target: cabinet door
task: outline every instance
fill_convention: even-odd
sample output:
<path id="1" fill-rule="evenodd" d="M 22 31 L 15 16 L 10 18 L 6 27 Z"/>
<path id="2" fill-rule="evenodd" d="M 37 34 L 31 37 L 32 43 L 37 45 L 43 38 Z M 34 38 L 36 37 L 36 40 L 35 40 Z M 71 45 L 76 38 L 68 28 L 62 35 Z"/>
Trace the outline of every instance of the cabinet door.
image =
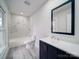
<path id="1" fill-rule="evenodd" d="M 47 44 L 41 41 L 40 42 L 40 59 L 47 59 L 48 55 L 47 57 Z"/>
<path id="2" fill-rule="evenodd" d="M 48 45 L 48 59 L 57 59 L 57 48 L 54 47 L 50 45 Z"/>
<path id="3" fill-rule="evenodd" d="M 57 49 L 57 59 L 69 59 L 69 56 L 71 56 L 67 53 L 59 49 Z"/>
<path id="4" fill-rule="evenodd" d="M 76 57 L 71 54 L 68 53 L 59 49 L 57 49 L 57 56 L 58 54 L 57 59 L 79 59 L 79 58 Z"/>

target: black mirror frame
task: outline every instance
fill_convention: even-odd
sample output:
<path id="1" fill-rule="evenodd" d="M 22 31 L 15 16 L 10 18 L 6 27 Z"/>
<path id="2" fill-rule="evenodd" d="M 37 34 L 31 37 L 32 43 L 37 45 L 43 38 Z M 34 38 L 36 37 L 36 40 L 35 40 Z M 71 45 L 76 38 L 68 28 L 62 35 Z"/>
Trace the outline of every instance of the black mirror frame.
<path id="1" fill-rule="evenodd" d="M 51 33 L 62 34 L 70 35 L 74 35 L 75 33 L 75 0 L 69 0 L 59 6 L 51 10 Z M 53 18 L 53 11 L 58 8 L 64 6 L 62 5 L 67 5 L 65 4 L 69 3 L 71 2 L 71 21 L 72 19 L 71 24 L 71 33 L 61 32 L 53 32 L 53 24 L 52 26 Z"/>

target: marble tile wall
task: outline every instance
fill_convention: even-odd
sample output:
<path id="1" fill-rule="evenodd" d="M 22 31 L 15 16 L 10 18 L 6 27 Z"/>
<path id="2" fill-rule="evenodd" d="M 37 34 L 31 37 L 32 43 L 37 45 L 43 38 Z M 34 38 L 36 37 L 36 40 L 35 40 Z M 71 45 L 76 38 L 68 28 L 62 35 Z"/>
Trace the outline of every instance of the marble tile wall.
<path id="1" fill-rule="evenodd" d="M 18 38 L 23 37 L 30 36 L 31 32 L 30 19 L 27 17 L 17 15 L 13 15 L 12 13 L 11 18 L 11 20 L 9 20 L 9 37 L 10 39 L 14 38 Z"/>

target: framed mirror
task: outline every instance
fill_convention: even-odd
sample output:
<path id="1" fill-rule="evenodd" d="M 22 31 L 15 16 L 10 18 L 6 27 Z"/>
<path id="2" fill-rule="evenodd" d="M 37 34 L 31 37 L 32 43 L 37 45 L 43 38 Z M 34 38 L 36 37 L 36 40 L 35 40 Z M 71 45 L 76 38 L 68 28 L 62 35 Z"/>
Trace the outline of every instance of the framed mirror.
<path id="1" fill-rule="evenodd" d="M 55 8 L 51 11 L 51 31 L 52 33 L 65 34 L 70 35 L 74 35 L 74 26 L 75 20 L 74 22 L 75 18 L 75 1 L 73 0 L 69 0 L 59 6 Z"/>

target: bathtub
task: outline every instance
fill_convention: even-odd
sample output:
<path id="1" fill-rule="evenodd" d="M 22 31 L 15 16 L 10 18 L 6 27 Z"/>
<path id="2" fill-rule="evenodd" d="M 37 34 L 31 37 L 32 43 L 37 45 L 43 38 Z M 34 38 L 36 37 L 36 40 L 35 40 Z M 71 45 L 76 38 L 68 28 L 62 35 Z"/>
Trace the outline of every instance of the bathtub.
<path id="1" fill-rule="evenodd" d="M 11 39 L 9 42 L 9 47 L 12 48 L 16 47 L 20 47 L 24 45 L 26 45 L 26 48 L 29 52 L 29 54 L 30 52 L 32 56 L 37 59 L 39 58 L 39 49 L 35 46 L 36 40 L 34 38 L 30 37 L 24 37 L 26 38 L 21 38 Z"/>
<path id="2" fill-rule="evenodd" d="M 25 44 L 29 43 L 35 40 L 36 39 L 34 39 L 31 37 L 24 37 L 22 38 L 10 39 L 9 44 L 9 48 L 11 48 L 21 46 Z"/>

